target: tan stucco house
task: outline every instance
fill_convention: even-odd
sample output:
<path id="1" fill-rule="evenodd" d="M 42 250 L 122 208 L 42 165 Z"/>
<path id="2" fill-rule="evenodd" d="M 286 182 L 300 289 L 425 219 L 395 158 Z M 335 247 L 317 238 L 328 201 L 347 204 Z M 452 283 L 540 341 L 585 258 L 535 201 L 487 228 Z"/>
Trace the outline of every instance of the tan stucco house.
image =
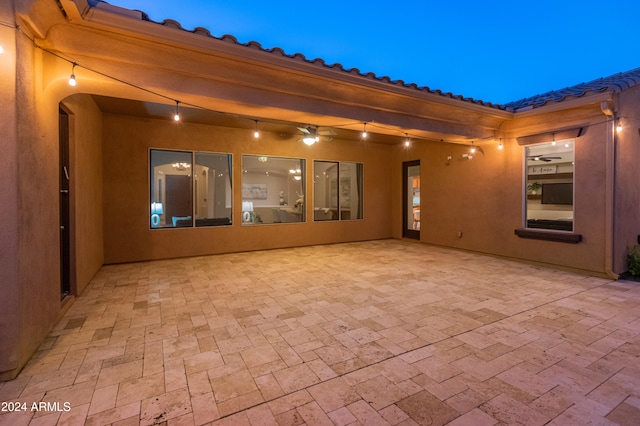
<path id="1" fill-rule="evenodd" d="M 0 379 L 14 378 L 54 325 L 104 264 L 390 238 L 412 238 L 421 242 L 615 278 L 626 271 L 626 251 L 637 242 L 640 231 L 640 113 L 640 69 L 499 106 L 334 65 L 250 43 L 244 45 L 230 36 L 214 37 L 204 28 L 184 29 L 176 21 L 151 22 L 145 14 L 93 0 L 13 0 L 0 2 L 0 127 L 1 175 L 0 232 Z"/>

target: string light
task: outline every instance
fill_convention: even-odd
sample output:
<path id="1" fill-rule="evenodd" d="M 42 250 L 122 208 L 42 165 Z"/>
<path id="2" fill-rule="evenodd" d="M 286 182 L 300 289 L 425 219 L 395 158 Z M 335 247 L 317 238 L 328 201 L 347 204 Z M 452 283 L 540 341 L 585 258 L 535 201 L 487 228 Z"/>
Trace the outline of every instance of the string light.
<path id="1" fill-rule="evenodd" d="M 254 138 L 258 139 L 260 135 L 258 129 L 258 120 L 254 120 L 255 122 Z"/>
<path id="2" fill-rule="evenodd" d="M 410 141 L 408 133 L 405 133 L 406 138 L 405 141 L 405 145 L 406 147 L 410 146 Z"/>
<path id="3" fill-rule="evenodd" d="M 476 149 L 474 145 L 474 142 L 472 141 L 470 152 L 473 154 L 476 152 Z"/>
<path id="4" fill-rule="evenodd" d="M 74 72 L 75 68 L 77 65 L 74 61 L 72 64 L 72 71 L 68 81 L 69 86 L 75 87 L 77 83 L 76 80 L 76 78 Z"/>
<path id="5" fill-rule="evenodd" d="M 179 108 L 179 101 L 176 100 L 176 108 L 175 113 L 173 117 L 174 121 L 180 121 Z"/>
<path id="6" fill-rule="evenodd" d="M 501 138 L 498 146 L 499 151 L 500 150 L 503 150 L 504 146 L 503 145 L 502 140 Z"/>
<path id="7" fill-rule="evenodd" d="M 363 139 L 366 139 L 368 135 L 366 128 L 367 123 L 365 122 L 364 121 L 362 136 Z"/>

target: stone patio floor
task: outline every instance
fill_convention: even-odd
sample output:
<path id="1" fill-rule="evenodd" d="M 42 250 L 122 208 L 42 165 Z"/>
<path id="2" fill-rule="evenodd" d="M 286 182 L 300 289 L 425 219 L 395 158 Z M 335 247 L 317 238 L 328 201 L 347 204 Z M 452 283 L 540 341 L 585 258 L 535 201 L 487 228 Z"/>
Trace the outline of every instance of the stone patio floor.
<path id="1" fill-rule="evenodd" d="M 44 342 L 17 379 L 0 384 L 0 425 L 150 425 L 457 425 L 640 425 L 640 283 L 596 278 L 401 240 L 384 240 L 104 266 Z"/>

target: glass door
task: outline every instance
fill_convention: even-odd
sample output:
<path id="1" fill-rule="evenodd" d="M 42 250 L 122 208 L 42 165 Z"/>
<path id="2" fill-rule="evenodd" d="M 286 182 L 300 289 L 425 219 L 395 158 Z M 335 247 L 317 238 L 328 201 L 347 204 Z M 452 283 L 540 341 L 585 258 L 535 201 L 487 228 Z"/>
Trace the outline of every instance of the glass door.
<path id="1" fill-rule="evenodd" d="M 420 195 L 420 161 L 417 160 L 403 163 L 403 237 L 420 240 L 420 220 L 421 216 L 420 207 L 421 202 Z"/>

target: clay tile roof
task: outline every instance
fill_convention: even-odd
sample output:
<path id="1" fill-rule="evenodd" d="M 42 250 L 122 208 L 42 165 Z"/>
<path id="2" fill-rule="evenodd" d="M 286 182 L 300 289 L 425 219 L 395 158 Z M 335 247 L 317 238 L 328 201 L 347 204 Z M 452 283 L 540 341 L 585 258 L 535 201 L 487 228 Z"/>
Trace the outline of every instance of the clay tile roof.
<path id="1" fill-rule="evenodd" d="M 268 49 L 263 47 L 260 43 L 253 41 L 246 43 L 239 42 L 234 36 L 226 34 L 219 37 L 213 36 L 206 28 L 198 27 L 191 31 L 184 29 L 179 22 L 171 19 L 166 19 L 162 22 L 153 21 L 147 14 L 141 11 L 135 11 L 140 13 L 141 20 L 211 38 L 236 45 L 258 50 L 268 53 L 285 57 L 298 61 L 343 72 L 393 85 L 412 89 L 466 102 L 502 110 L 515 111 L 540 107 L 552 102 L 561 102 L 570 98 L 577 98 L 590 94 L 608 91 L 619 92 L 634 86 L 640 84 L 640 68 L 562 89 L 548 92 L 505 104 L 496 104 L 454 94 L 437 89 L 431 89 L 425 86 L 420 87 L 414 83 L 407 84 L 402 80 L 393 80 L 389 77 L 385 76 L 380 77 L 371 72 L 364 73 L 356 68 L 345 69 L 341 64 L 327 64 L 323 59 L 309 59 L 300 53 L 288 54 L 278 47 Z M 109 4 L 102 0 L 89 0 L 90 7 L 95 7 L 101 3 Z"/>
<path id="2" fill-rule="evenodd" d="M 245 43 L 241 43 L 232 35 L 223 35 L 219 37 L 213 36 L 206 28 L 198 27 L 191 31 L 184 29 L 179 22 L 171 19 L 166 19 L 161 22 L 153 21 L 144 11 L 134 10 L 139 14 L 141 20 L 161 25 L 167 27 L 177 29 L 212 38 L 220 41 L 263 51 L 264 52 L 285 57 L 302 62 L 343 72 L 369 79 L 375 80 L 396 86 L 404 87 L 449 98 L 498 109 L 505 109 L 503 106 L 471 98 L 465 98 L 460 95 L 454 95 L 450 92 L 444 93 L 440 90 L 433 90 L 426 86 L 420 87 L 414 83 L 406 83 L 402 80 L 391 80 L 391 78 L 386 76 L 380 77 L 371 72 L 364 73 L 356 68 L 345 69 L 341 64 L 328 64 L 323 60 L 319 58 L 313 59 L 308 59 L 302 53 L 286 54 L 283 49 L 276 47 L 268 49 L 261 46 L 258 42 L 252 41 Z M 101 0 L 88 0 L 91 7 L 99 7 L 100 4 L 110 4 Z"/>
<path id="3" fill-rule="evenodd" d="M 640 67 L 629 71 L 620 73 L 588 82 L 578 84 L 573 86 L 558 90 L 551 91 L 505 104 L 504 108 L 515 111 L 527 108 L 537 108 L 553 102 L 561 102 L 573 98 L 578 98 L 586 95 L 610 91 L 617 93 L 640 84 Z"/>

